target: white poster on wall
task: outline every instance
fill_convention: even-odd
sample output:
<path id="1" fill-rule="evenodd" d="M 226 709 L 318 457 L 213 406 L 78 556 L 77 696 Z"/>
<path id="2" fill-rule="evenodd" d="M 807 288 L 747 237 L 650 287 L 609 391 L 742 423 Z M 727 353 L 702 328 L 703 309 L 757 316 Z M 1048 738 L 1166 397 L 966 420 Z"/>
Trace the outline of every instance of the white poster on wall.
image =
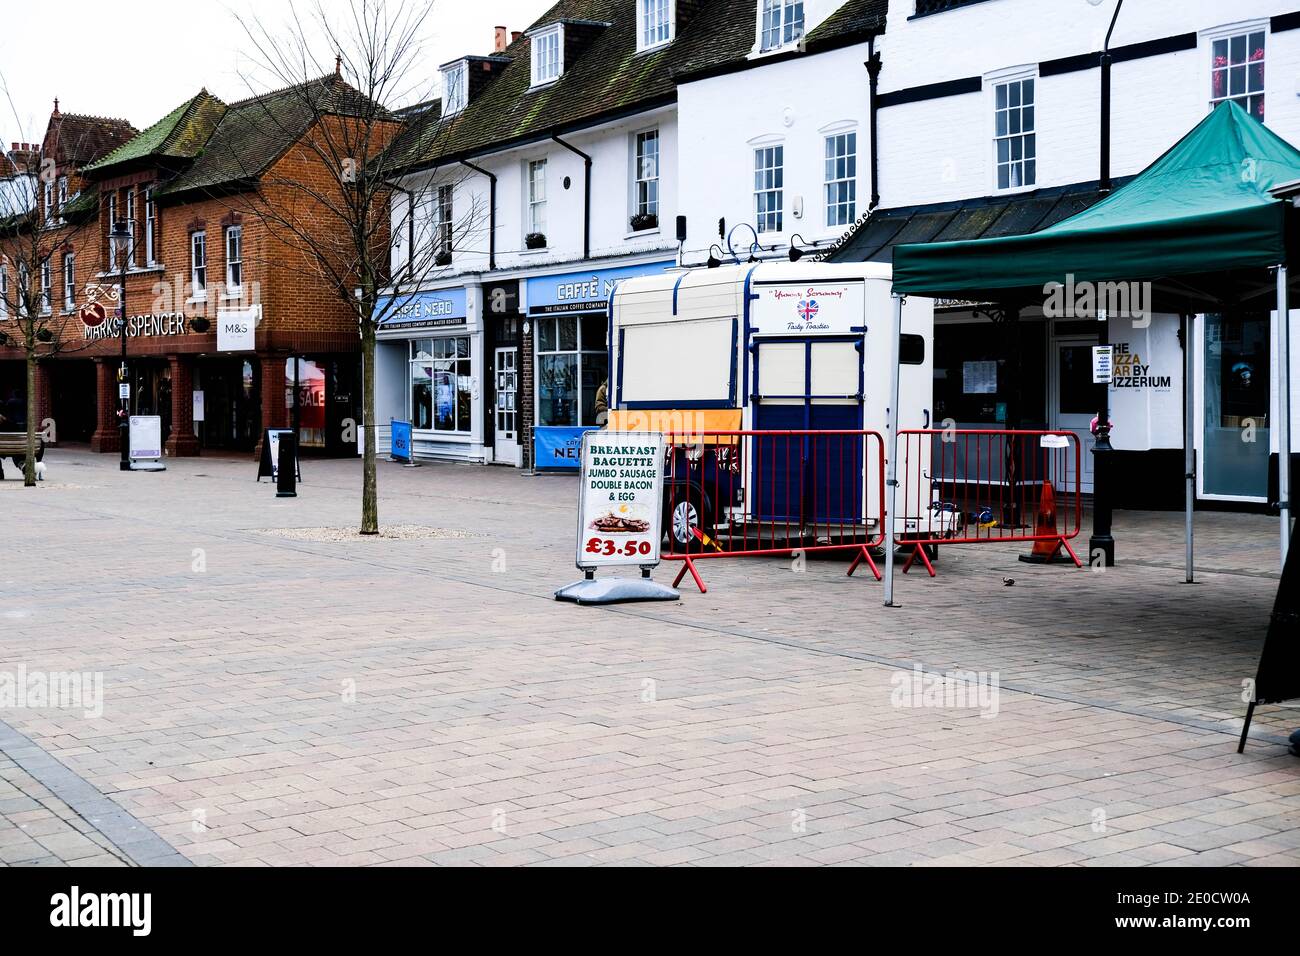
<path id="1" fill-rule="evenodd" d="M 193 411 L 192 420 L 197 423 L 205 421 L 205 393 L 199 389 L 192 392 Z"/>
<path id="2" fill-rule="evenodd" d="M 1109 337 L 1112 346 L 1110 396 L 1111 417 L 1114 423 L 1111 438 L 1115 449 L 1128 451 L 1183 448 L 1183 427 L 1184 355 L 1179 339 L 1179 317 L 1171 314 L 1154 314 L 1147 328 L 1138 328 L 1127 318 L 1115 318 L 1110 321 Z"/>

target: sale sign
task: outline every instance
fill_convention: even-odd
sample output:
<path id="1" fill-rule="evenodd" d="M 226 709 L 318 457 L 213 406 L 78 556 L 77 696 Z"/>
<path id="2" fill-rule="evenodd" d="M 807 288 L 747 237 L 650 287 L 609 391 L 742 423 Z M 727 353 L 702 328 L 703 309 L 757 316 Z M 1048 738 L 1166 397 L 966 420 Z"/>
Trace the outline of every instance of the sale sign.
<path id="1" fill-rule="evenodd" d="M 661 538 L 662 484 L 665 447 L 661 433 L 593 431 L 583 435 L 579 500 L 577 564 L 579 568 L 625 565 L 649 567 L 658 564 Z"/>

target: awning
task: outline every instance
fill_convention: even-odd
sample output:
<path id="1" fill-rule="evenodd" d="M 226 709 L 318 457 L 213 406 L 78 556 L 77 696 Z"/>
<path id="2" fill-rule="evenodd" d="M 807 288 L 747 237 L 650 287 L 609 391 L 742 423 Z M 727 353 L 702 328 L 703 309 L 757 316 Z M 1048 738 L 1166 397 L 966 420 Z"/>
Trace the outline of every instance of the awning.
<path id="1" fill-rule="evenodd" d="M 961 297 L 1001 290 L 1038 289 L 1072 275 L 1075 281 L 1155 280 L 1172 277 L 1231 273 L 1276 265 L 1286 260 L 1287 205 L 1270 195 L 1270 188 L 1300 178 L 1300 152 L 1233 103 L 1226 100 L 1149 168 L 1093 206 L 1036 232 L 995 238 L 899 245 L 893 255 L 895 291 Z"/>
<path id="2" fill-rule="evenodd" d="M 895 248 L 903 244 L 941 242 L 1020 235 L 1047 227 L 1076 214 L 1105 198 L 1094 181 L 994 196 L 967 198 L 955 201 L 876 209 L 856 233 L 826 257 L 829 262 L 891 262 Z M 1127 181 L 1128 177 L 1116 181 L 1117 185 Z"/>

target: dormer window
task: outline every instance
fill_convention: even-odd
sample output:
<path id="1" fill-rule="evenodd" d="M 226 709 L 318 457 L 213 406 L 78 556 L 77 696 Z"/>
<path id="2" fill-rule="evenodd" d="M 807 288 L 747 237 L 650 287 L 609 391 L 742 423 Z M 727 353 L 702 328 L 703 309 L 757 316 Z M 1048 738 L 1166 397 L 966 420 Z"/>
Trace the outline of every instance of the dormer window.
<path id="1" fill-rule="evenodd" d="M 798 42 L 804 34 L 804 0 L 762 0 L 762 16 L 760 28 L 760 47 L 762 51 L 770 51 Z"/>
<path id="2" fill-rule="evenodd" d="M 638 52 L 653 49 L 672 41 L 673 26 L 675 18 L 675 0 L 638 0 Z"/>
<path id="3" fill-rule="evenodd" d="M 531 48 L 532 86 L 536 87 L 555 81 L 563 72 L 563 24 L 555 24 L 537 31 L 530 36 Z"/>
<path id="4" fill-rule="evenodd" d="M 450 116 L 463 110 L 468 101 L 468 71 L 466 61 L 461 60 L 441 68 L 443 87 L 443 94 L 442 117 Z"/>

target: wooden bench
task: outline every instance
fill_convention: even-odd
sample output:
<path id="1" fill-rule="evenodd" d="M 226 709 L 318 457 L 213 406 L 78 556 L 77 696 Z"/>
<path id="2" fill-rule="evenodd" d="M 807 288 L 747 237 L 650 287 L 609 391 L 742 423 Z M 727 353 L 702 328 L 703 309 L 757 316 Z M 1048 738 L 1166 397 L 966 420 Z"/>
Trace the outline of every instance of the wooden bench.
<path id="1" fill-rule="evenodd" d="M 3 465 L 3 458 L 11 458 L 15 466 L 21 471 L 25 463 L 27 452 L 27 436 L 25 432 L 0 432 L 0 480 L 4 480 Z M 36 458 L 38 462 L 42 460 L 45 448 L 43 440 L 38 433 L 36 440 Z"/>

